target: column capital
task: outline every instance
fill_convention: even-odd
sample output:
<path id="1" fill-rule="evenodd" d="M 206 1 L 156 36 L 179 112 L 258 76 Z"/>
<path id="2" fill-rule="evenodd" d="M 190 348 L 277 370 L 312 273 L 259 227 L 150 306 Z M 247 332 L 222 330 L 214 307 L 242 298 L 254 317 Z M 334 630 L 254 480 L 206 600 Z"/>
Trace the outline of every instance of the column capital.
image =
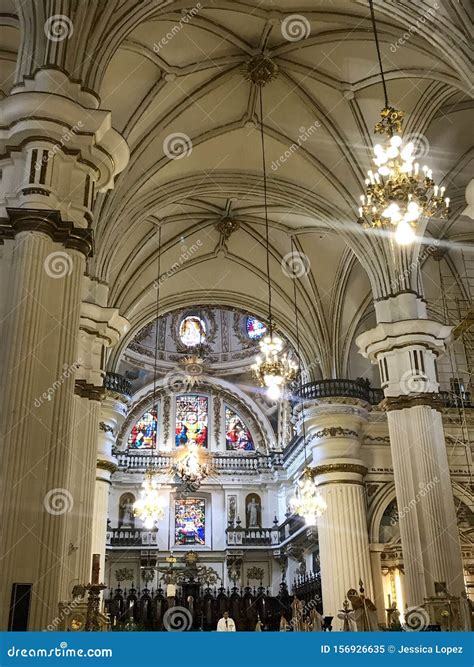
<path id="1" fill-rule="evenodd" d="M 47 235 L 52 241 L 63 244 L 65 248 L 76 250 L 87 257 L 93 254 L 93 235 L 91 229 L 78 227 L 71 222 L 62 219 L 61 214 L 58 210 L 15 208 L 7 207 L 6 211 L 7 217 L 0 218 L 0 244 L 9 239 L 14 239 L 17 234 L 24 232 L 37 232 Z"/>

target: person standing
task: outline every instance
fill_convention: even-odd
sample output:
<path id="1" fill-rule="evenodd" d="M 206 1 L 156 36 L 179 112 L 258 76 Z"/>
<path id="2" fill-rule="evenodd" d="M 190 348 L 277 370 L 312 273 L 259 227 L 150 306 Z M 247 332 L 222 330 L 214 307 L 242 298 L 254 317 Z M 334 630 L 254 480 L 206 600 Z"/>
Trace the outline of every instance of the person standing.
<path id="1" fill-rule="evenodd" d="M 234 621 L 229 616 L 228 611 L 225 611 L 222 618 L 218 621 L 217 628 L 217 632 L 236 632 L 236 627 Z"/>

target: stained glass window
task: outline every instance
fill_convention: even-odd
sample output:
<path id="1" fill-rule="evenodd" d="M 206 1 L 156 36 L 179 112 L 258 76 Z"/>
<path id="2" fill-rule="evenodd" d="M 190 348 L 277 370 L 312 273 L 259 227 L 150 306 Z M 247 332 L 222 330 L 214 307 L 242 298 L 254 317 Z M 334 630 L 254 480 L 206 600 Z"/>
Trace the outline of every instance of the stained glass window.
<path id="1" fill-rule="evenodd" d="M 157 408 L 152 408 L 151 410 L 144 413 L 140 419 L 136 422 L 131 431 L 128 440 L 128 447 L 131 449 L 156 449 L 157 421 Z"/>
<path id="2" fill-rule="evenodd" d="M 197 345 L 205 340 L 206 330 L 205 322 L 200 318 L 196 316 L 187 316 L 181 321 L 179 329 L 179 335 L 183 344 L 189 347 L 192 347 Z"/>
<path id="3" fill-rule="evenodd" d="M 265 324 L 255 318 L 256 317 L 249 316 L 246 319 L 246 329 L 248 337 L 253 340 L 257 340 L 263 337 L 266 332 L 266 328 Z"/>
<path id="4" fill-rule="evenodd" d="M 204 447 L 208 447 L 208 401 L 207 397 L 198 395 L 188 394 L 179 396 L 176 398 L 176 413 L 175 436 L 176 446 L 195 444 Z"/>
<path id="5" fill-rule="evenodd" d="M 247 426 L 240 416 L 230 408 L 226 406 L 225 409 L 225 421 L 226 443 L 226 449 L 234 451 L 255 451 L 255 446 L 251 434 Z"/>
<path id="6" fill-rule="evenodd" d="M 175 541 L 176 545 L 188 545 L 205 544 L 205 500 L 197 498 L 184 498 L 175 500 Z"/>

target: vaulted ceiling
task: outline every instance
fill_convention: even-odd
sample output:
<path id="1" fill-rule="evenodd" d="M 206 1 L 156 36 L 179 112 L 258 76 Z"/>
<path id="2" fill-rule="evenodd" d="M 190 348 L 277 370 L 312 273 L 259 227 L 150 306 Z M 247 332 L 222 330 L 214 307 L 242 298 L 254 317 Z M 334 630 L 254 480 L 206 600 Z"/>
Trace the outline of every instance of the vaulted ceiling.
<path id="1" fill-rule="evenodd" d="M 384 103 L 367 1 L 265 0 L 261 1 L 217 0 L 154 2 L 115 1 L 91 4 L 86 0 L 73 4 L 74 35 L 64 53 L 63 66 L 99 96 L 101 108 L 111 109 L 113 126 L 128 140 L 131 156 L 127 169 L 117 178 L 114 190 L 97 198 L 94 223 L 96 252 L 89 272 L 110 284 L 110 303 L 132 321 L 131 337 L 154 316 L 157 268 L 158 226 L 162 228 L 162 311 L 204 303 L 241 308 L 264 317 L 266 310 L 263 181 L 256 91 L 242 75 L 242 65 L 262 49 L 279 67 L 279 76 L 263 90 L 272 276 L 277 323 L 294 340 L 293 282 L 284 264 L 294 237 L 295 249 L 304 255 L 297 290 L 305 358 L 322 376 L 347 375 L 354 336 L 363 321 L 369 326 L 372 297 L 369 277 L 377 263 L 369 242 L 354 233 L 354 221 L 374 138 L 372 130 Z M 449 243 L 455 241 L 469 251 L 473 237 L 470 219 L 461 216 L 472 153 L 467 141 L 472 127 L 467 11 L 459 1 L 377 0 L 375 4 L 391 104 L 406 111 L 406 133 L 414 135 L 421 154 L 426 154 L 436 180 L 447 186 L 454 211 L 449 222 L 432 224 L 429 232 Z M 2 89 L 6 94 L 14 80 L 19 18 L 25 23 L 29 8 L 3 0 L 1 21 L 5 38 L 2 57 L 8 75 Z M 50 54 L 37 50 L 35 57 L 21 59 L 16 78 L 31 74 L 37 65 L 47 65 Z M 427 268 L 426 297 L 436 296 L 435 270 Z M 235 223 L 228 237 L 219 223 L 230 219 Z M 31 39 L 23 38 L 24 48 L 34 50 Z"/>

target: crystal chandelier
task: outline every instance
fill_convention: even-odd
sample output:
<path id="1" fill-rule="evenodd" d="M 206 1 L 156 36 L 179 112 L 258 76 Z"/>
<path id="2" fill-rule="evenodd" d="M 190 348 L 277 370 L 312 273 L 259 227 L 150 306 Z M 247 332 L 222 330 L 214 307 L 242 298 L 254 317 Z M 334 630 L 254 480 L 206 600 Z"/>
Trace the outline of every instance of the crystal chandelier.
<path id="1" fill-rule="evenodd" d="M 415 241 L 417 224 L 421 218 L 428 219 L 436 215 L 445 219 L 449 213 L 449 198 L 444 196 L 445 188 L 437 186 L 432 178 L 432 171 L 426 165 L 421 168 L 414 155 L 415 145 L 411 142 L 404 144 L 401 134 L 404 113 L 390 106 L 383 69 L 372 0 L 369 1 L 374 34 L 385 100 L 385 106 L 381 113 L 382 120 L 375 125 L 375 133 L 387 135 L 384 145 L 378 144 L 374 146 L 374 159 L 375 169 L 367 171 L 365 194 L 361 195 L 358 223 L 365 228 L 395 230 L 395 240 L 401 245 L 407 245 Z"/>
<path id="2" fill-rule="evenodd" d="M 200 486 L 202 482 L 209 474 L 209 469 L 207 464 L 200 462 L 200 453 L 197 445 L 191 443 L 186 449 L 183 455 L 173 467 L 173 470 L 180 479 L 185 487 L 190 491 L 196 491 Z"/>
<path id="3" fill-rule="evenodd" d="M 252 370 L 257 381 L 261 386 L 266 387 L 268 397 L 273 400 L 279 400 L 284 392 L 286 385 L 290 383 L 295 379 L 297 371 L 297 365 L 289 359 L 288 354 L 283 351 L 283 340 L 274 333 L 272 311 L 272 296 L 270 272 L 269 231 L 267 193 L 267 184 L 263 116 L 263 87 L 277 76 L 278 66 L 269 58 L 263 54 L 258 54 L 247 62 L 243 70 L 244 77 L 258 87 L 260 118 L 260 129 L 262 156 L 265 222 L 266 244 L 266 272 L 268 292 L 268 334 L 259 342 L 260 354 L 256 358 Z"/>
<path id="4" fill-rule="evenodd" d="M 327 508 L 327 505 L 319 492 L 313 478 L 313 474 L 311 468 L 307 467 L 304 471 L 302 477 L 298 480 L 295 490 L 295 494 L 290 501 L 290 507 L 293 512 L 303 517 L 307 525 L 316 525 L 318 517 L 322 516 Z"/>
<path id="5" fill-rule="evenodd" d="M 145 528 L 151 530 L 154 526 L 156 521 L 160 520 L 165 516 L 164 499 L 160 497 L 159 492 L 160 486 L 156 478 L 156 473 L 153 469 L 149 469 L 146 473 L 139 499 L 134 503 L 133 508 L 134 515 L 138 517 L 144 524 Z"/>

